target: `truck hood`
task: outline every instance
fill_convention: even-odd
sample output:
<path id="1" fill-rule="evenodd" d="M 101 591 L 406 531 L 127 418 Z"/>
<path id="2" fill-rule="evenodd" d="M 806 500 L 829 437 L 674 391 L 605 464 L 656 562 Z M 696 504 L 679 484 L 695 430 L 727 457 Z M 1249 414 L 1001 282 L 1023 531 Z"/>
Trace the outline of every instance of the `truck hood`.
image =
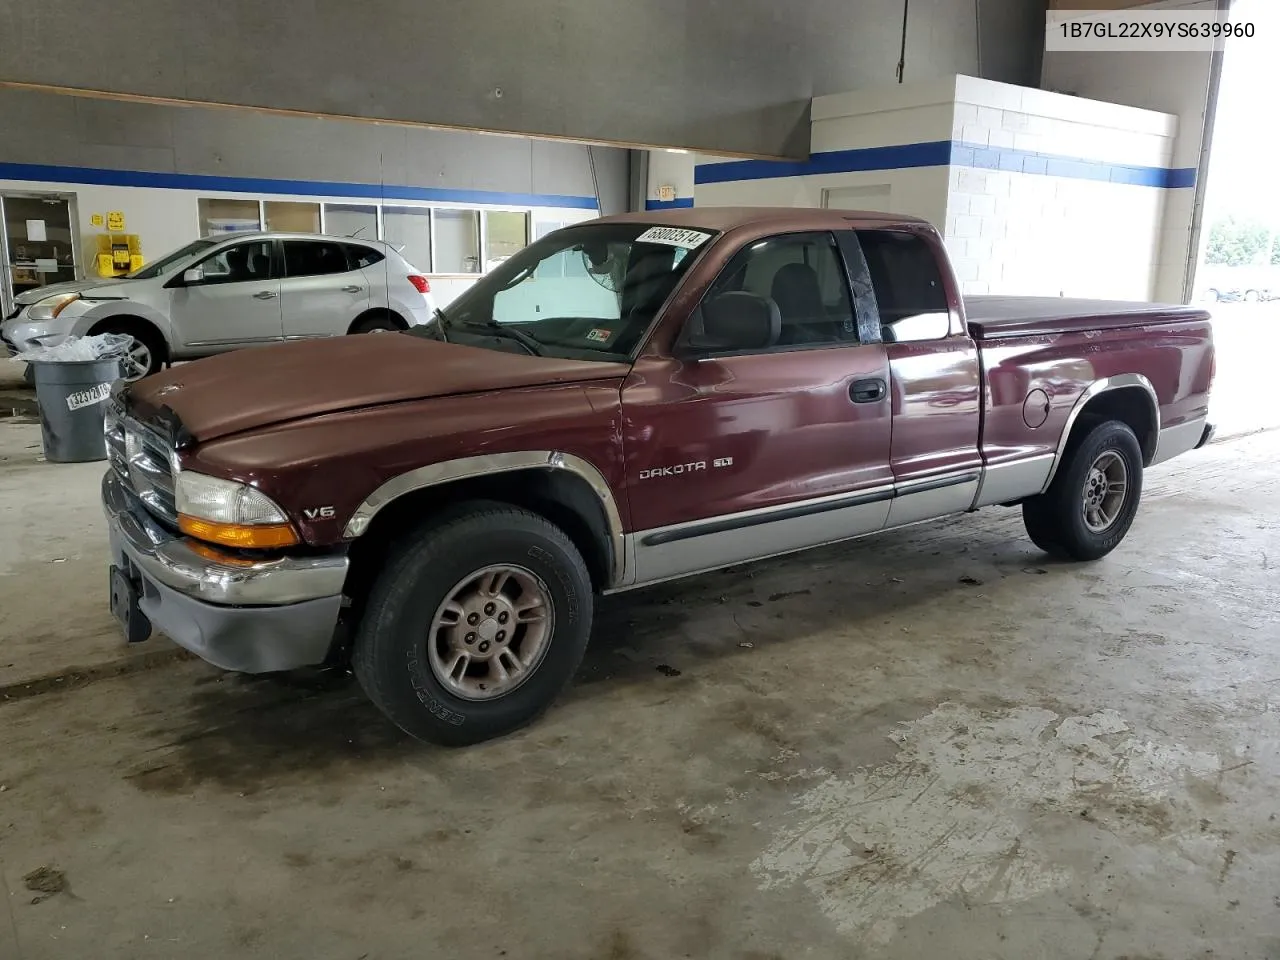
<path id="1" fill-rule="evenodd" d="M 134 383 L 127 392 L 127 405 L 143 417 L 163 417 L 166 407 L 194 440 L 203 441 L 279 423 L 373 405 L 539 385 L 625 377 L 630 364 L 528 356 L 436 341 L 403 333 L 358 335 L 250 348 L 184 364 Z"/>
<path id="2" fill-rule="evenodd" d="M 52 296 L 68 293 L 89 293 L 101 290 L 105 292 L 110 288 L 117 288 L 124 280 L 105 280 L 100 278 L 56 283 L 36 288 L 25 292 L 17 296 L 14 302 L 18 305 L 30 305 Z M 116 295 L 120 291 L 111 289 L 109 295 Z"/>

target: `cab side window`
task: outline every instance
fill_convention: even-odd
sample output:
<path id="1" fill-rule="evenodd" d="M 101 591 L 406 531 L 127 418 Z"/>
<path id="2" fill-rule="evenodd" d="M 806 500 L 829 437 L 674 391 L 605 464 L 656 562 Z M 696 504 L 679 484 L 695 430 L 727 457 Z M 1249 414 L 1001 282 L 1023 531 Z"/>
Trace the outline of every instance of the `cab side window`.
<path id="1" fill-rule="evenodd" d="M 772 348 L 797 347 L 857 343 L 857 335 L 847 278 L 833 235 L 821 232 L 781 235 L 754 242 L 732 259 L 708 291 L 707 300 L 729 293 L 751 293 L 776 306 L 780 320 L 780 334 Z"/>
<path id="2" fill-rule="evenodd" d="M 203 271 L 203 279 L 195 285 L 207 285 L 242 282 L 259 282 L 273 278 L 272 240 L 258 240 L 235 245 L 219 251 L 196 265 Z"/>
<path id="3" fill-rule="evenodd" d="M 945 291 L 934 251 L 926 241 L 915 234 L 886 230 L 858 230 L 857 236 L 863 251 L 878 305 L 883 339 L 886 343 L 934 340 L 948 337 L 950 330 L 950 318 Z"/>

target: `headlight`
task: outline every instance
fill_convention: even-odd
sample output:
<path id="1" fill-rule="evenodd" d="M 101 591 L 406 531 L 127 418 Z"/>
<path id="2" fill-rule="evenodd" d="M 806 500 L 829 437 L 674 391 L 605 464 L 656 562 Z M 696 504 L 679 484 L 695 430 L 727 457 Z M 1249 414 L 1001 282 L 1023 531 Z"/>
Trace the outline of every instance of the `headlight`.
<path id="1" fill-rule="evenodd" d="M 29 308 L 27 316 L 31 320 L 50 320 L 55 318 L 70 304 L 80 299 L 80 295 L 77 292 L 52 296 L 44 299 Z"/>
<path id="2" fill-rule="evenodd" d="M 265 494 L 248 485 L 182 470 L 177 476 L 175 486 L 175 502 L 180 529 L 189 536 L 220 545 L 241 548 L 272 548 L 289 546 L 299 543 L 297 535 L 283 510 Z"/>

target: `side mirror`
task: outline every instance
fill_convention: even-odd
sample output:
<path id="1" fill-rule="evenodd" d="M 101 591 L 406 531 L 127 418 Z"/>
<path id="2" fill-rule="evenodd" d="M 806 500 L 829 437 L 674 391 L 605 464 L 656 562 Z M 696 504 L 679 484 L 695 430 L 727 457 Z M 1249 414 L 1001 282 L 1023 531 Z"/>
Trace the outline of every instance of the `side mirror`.
<path id="1" fill-rule="evenodd" d="M 778 306 L 772 299 L 747 292 L 734 291 L 718 295 L 703 302 L 691 319 L 676 348 L 677 356 L 690 357 L 710 353 L 727 353 L 765 349 L 776 345 L 781 332 L 781 321 Z"/>
<path id="2" fill-rule="evenodd" d="M 202 267 L 194 267 L 188 269 L 183 272 L 182 279 L 184 284 L 195 284 L 203 282 L 205 276 Z"/>

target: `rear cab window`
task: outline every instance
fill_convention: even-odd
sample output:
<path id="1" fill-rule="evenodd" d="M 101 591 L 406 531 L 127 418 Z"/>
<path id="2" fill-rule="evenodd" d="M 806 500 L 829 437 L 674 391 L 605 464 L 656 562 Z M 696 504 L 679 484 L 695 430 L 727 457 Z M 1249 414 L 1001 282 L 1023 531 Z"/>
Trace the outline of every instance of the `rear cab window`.
<path id="1" fill-rule="evenodd" d="M 950 314 L 942 277 L 934 251 L 928 242 L 916 234 L 891 230 L 857 230 L 856 235 L 864 255 L 878 307 L 883 340 L 887 343 L 943 339 L 950 334 Z"/>

